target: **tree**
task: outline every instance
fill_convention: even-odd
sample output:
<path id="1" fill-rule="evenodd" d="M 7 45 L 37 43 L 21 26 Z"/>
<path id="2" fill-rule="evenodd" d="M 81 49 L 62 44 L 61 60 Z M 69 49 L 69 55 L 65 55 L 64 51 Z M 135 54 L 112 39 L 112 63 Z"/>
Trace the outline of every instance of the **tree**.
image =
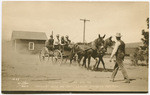
<path id="1" fill-rule="evenodd" d="M 143 28 L 142 32 L 143 38 L 141 38 L 142 42 L 143 42 L 143 46 L 138 47 L 133 54 L 132 56 L 131 54 L 131 60 L 133 64 L 134 65 L 138 65 L 138 60 L 142 61 L 146 60 L 147 64 L 148 63 L 148 59 L 149 45 L 149 31 L 145 31 Z M 149 18 L 146 19 L 147 25 L 147 29 L 149 29 Z"/>
<path id="2" fill-rule="evenodd" d="M 147 23 L 147 29 L 149 29 L 149 19 L 148 17 L 146 21 Z"/>
<path id="3" fill-rule="evenodd" d="M 149 45 L 149 31 L 145 31 L 143 28 L 142 32 L 143 38 L 141 39 L 143 43 L 143 44 L 142 48 L 141 46 L 142 50 L 144 50 L 144 55 L 145 53 L 146 57 L 145 59 L 148 64 L 148 59 Z M 148 17 L 146 21 L 147 23 L 147 29 L 149 29 L 149 19 Z"/>
<path id="4" fill-rule="evenodd" d="M 142 32 L 143 38 L 141 39 L 143 43 L 144 46 L 142 47 L 144 51 L 145 50 L 148 49 L 149 45 L 149 32 L 148 31 L 142 30 Z"/>
<path id="5" fill-rule="evenodd" d="M 143 28 L 142 32 L 143 38 L 141 39 L 144 45 L 143 48 L 144 50 L 148 49 L 149 45 L 149 32 L 144 30 Z M 146 19 L 147 25 L 147 29 L 149 29 L 149 18 Z"/>

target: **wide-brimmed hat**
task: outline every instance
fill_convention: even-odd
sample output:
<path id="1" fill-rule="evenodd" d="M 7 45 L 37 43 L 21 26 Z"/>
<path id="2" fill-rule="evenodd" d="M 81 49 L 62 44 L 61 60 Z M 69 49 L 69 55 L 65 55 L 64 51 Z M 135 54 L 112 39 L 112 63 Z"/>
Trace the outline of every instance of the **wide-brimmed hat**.
<path id="1" fill-rule="evenodd" d="M 116 33 L 116 35 L 114 36 L 118 37 L 122 37 L 121 33 Z"/>
<path id="2" fill-rule="evenodd" d="M 64 37 L 68 38 L 70 36 L 67 35 Z"/>
<path id="3" fill-rule="evenodd" d="M 56 37 L 59 37 L 59 34 L 57 34 Z"/>
<path id="4" fill-rule="evenodd" d="M 50 35 L 50 37 L 53 37 L 53 35 Z"/>

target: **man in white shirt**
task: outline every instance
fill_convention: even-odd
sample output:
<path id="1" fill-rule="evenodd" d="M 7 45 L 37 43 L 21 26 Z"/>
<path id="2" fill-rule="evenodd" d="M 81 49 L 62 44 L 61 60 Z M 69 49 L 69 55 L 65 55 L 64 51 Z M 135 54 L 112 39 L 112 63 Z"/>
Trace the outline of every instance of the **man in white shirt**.
<path id="1" fill-rule="evenodd" d="M 56 35 L 55 45 L 59 45 L 60 43 L 59 34 Z"/>
<path id="2" fill-rule="evenodd" d="M 60 37 L 58 33 L 56 36 L 55 44 L 55 48 L 60 50 L 61 48 L 60 41 L 59 37 Z"/>
<path id="3" fill-rule="evenodd" d="M 114 83 L 114 79 L 117 73 L 119 68 L 120 68 L 124 77 L 125 83 L 130 83 L 130 81 L 128 77 L 127 73 L 124 67 L 123 62 L 125 54 L 125 44 L 121 39 L 121 35 L 122 34 L 118 33 L 116 35 L 116 40 L 117 40 L 114 48 L 110 58 L 110 63 L 112 59 L 115 55 L 116 57 L 116 63 L 114 67 L 114 70 L 111 77 L 111 78 Z"/>

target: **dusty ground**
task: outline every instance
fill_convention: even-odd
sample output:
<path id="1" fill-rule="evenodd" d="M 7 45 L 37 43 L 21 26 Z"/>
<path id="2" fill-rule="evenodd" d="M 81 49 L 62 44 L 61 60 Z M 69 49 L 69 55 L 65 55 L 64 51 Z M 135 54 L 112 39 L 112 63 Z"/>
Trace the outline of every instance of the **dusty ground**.
<path id="1" fill-rule="evenodd" d="M 125 67 L 130 78 L 131 82 L 132 83 L 125 83 L 124 84 L 123 77 L 120 70 L 116 77 L 115 82 L 110 82 L 110 78 L 114 64 L 114 62 L 109 62 L 108 58 L 106 56 L 104 59 L 107 70 L 108 71 L 104 71 L 102 68 L 102 63 L 99 67 L 100 69 L 96 71 L 91 71 L 84 68 L 78 66 L 77 63 L 74 63 L 70 66 L 68 61 L 60 66 L 59 64 L 52 64 L 50 60 L 48 63 L 40 63 L 38 55 L 20 54 L 10 51 L 3 44 L 2 59 L 2 90 L 5 91 L 148 91 L 148 67 L 146 66 L 131 66 L 131 62 L 126 58 L 124 62 Z M 92 59 L 91 66 L 94 64 L 94 59 L 93 61 Z"/>
<path id="2" fill-rule="evenodd" d="M 66 63 L 61 65 L 57 64 L 52 64 L 51 62 L 42 64 L 39 60 L 37 55 L 23 55 L 17 54 L 13 55 L 9 55 L 6 57 L 7 54 L 3 54 L 2 63 L 2 90 L 5 91 L 35 91 L 147 91 L 148 87 L 148 68 L 145 66 L 131 66 L 131 64 L 129 60 L 127 58 L 124 62 L 126 69 L 131 80 L 131 84 L 125 83 L 124 84 L 123 77 L 120 71 L 118 73 L 116 77 L 116 81 L 111 83 L 110 78 L 110 77 L 112 73 L 112 69 L 114 65 L 114 63 L 109 63 L 108 58 L 104 58 L 104 60 L 106 64 L 107 71 L 106 72 L 102 69 L 102 65 L 100 65 L 100 69 L 97 71 L 91 71 L 84 68 L 79 67 L 76 63 L 73 63 L 70 67 L 69 62 L 69 61 Z M 92 59 L 92 63 L 91 66 L 92 66 L 94 62 Z"/>

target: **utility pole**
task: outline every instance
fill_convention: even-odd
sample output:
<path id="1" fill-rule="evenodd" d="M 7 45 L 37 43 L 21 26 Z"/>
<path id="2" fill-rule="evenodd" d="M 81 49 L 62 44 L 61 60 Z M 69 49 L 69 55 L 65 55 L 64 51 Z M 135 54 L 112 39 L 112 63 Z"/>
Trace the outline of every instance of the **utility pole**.
<path id="1" fill-rule="evenodd" d="M 53 35 L 53 30 L 52 32 L 52 37 Z"/>
<path id="2" fill-rule="evenodd" d="M 79 20 L 84 21 L 84 25 L 83 34 L 83 43 L 85 43 L 85 25 L 86 21 L 91 21 L 86 19 L 81 19 Z"/>

